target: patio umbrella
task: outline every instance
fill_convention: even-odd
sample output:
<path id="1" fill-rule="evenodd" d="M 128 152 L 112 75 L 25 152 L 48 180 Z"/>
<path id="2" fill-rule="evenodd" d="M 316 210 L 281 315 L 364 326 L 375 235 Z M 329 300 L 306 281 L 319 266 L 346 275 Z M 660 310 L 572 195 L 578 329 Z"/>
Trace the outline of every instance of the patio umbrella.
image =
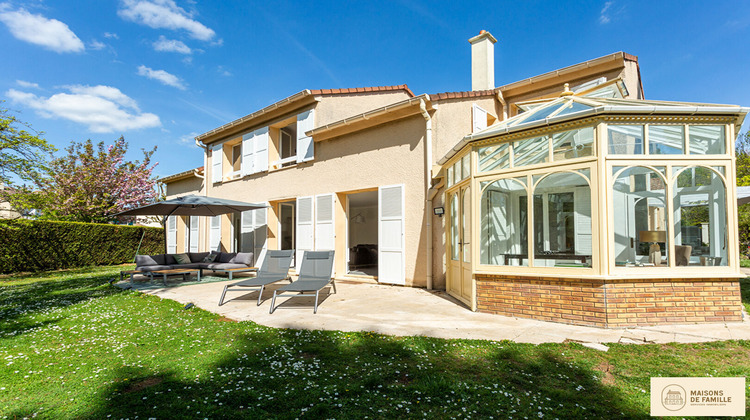
<path id="1" fill-rule="evenodd" d="M 112 216 L 164 216 L 162 223 L 164 228 L 165 244 L 166 247 L 166 221 L 169 216 L 215 216 L 225 214 L 270 207 L 264 204 L 248 203 L 225 199 L 204 196 L 188 195 L 155 203 L 115 214 Z"/>

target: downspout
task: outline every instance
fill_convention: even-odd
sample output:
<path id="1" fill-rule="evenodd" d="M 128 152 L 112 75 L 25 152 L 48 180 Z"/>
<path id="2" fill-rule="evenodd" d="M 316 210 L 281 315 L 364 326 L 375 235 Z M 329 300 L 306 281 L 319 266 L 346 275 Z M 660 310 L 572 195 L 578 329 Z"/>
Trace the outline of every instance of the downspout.
<path id="1" fill-rule="evenodd" d="M 420 102 L 420 110 L 425 120 L 425 175 L 426 197 L 427 199 L 425 209 L 427 251 L 426 256 L 426 286 L 428 290 L 432 290 L 433 286 L 433 245 L 432 222 L 432 201 L 434 194 L 433 192 L 431 196 L 432 170 L 432 119 L 426 109 L 426 103 L 423 98 Z"/>
<path id="2" fill-rule="evenodd" d="M 195 175 L 201 178 L 205 179 L 205 175 L 207 172 L 207 159 L 208 147 L 204 145 L 196 138 L 195 141 L 196 146 L 204 150 L 203 151 L 204 164 L 203 166 L 204 170 L 204 174 L 203 176 L 199 176 L 197 172 L 198 171 L 195 171 Z M 206 183 L 204 190 L 204 195 L 208 197 L 208 183 Z"/>
<path id="3" fill-rule="evenodd" d="M 507 102 L 505 100 L 501 90 L 499 89 L 498 88 L 496 96 L 498 101 L 502 104 L 503 110 L 503 120 L 509 119 L 508 118 Z"/>

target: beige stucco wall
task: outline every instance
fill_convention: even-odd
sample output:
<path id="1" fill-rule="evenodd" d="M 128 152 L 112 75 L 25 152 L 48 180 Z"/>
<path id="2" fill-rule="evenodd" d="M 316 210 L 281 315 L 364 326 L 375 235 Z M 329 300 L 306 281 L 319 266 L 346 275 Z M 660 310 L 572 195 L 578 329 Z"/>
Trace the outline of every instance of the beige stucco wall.
<path id="1" fill-rule="evenodd" d="M 425 126 L 423 118 L 418 115 L 360 132 L 321 142 L 315 143 L 315 159 L 292 167 L 265 173 L 251 175 L 238 180 L 214 184 L 208 182 L 208 195 L 251 202 L 266 202 L 322 194 L 350 192 L 396 184 L 405 184 L 405 251 L 406 285 L 424 286 L 426 277 L 424 215 L 425 184 L 424 179 L 424 155 L 423 142 Z M 345 261 L 347 250 L 345 242 L 337 240 L 337 267 L 341 267 L 340 261 Z M 339 226 L 346 226 L 346 220 L 339 217 L 335 221 L 338 232 L 342 232 Z M 229 223 L 223 223 L 223 237 L 229 236 Z M 278 226 L 269 226 L 273 233 Z"/>
<path id="2" fill-rule="evenodd" d="M 354 94 L 350 94 L 338 96 L 323 96 L 315 108 L 315 126 L 318 127 L 375 109 L 381 107 L 410 98 L 409 94 L 403 90 L 392 91 Z"/>

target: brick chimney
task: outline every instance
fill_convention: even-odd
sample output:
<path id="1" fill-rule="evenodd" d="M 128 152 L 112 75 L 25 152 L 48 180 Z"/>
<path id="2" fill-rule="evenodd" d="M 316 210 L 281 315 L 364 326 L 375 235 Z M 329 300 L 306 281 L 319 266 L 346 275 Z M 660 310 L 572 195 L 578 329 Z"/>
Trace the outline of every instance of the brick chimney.
<path id="1" fill-rule="evenodd" d="M 471 46 L 472 68 L 472 90 L 487 90 L 495 88 L 494 73 L 494 43 L 498 42 L 495 37 L 485 30 L 481 30 L 478 35 L 469 39 Z"/>

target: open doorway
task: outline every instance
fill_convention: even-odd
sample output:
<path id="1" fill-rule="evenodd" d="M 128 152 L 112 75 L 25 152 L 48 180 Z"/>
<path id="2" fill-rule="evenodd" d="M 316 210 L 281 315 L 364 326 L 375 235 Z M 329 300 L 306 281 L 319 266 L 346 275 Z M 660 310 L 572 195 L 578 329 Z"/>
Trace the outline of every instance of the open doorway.
<path id="1" fill-rule="evenodd" d="M 378 192 L 374 191 L 348 194 L 348 247 L 349 251 L 348 260 L 348 274 L 378 277 Z"/>
<path id="2" fill-rule="evenodd" d="M 295 232 L 295 221 L 296 201 L 280 202 L 279 205 L 279 250 L 291 250 L 296 249 Z M 296 255 L 293 254 L 291 266 L 293 267 L 296 265 L 295 260 Z"/>

